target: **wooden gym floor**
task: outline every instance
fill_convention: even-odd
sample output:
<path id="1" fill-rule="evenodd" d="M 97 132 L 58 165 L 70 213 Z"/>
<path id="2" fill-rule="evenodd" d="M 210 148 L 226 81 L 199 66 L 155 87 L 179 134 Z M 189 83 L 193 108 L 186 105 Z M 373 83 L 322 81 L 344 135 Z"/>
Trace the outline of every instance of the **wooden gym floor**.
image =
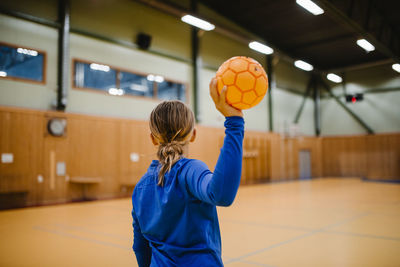
<path id="1" fill-rule="evenodd" d="M 400 266 L 400 184 L 372 183 L 350 178 L 334 179 L 325 178 L 308 181 L 298 181 L 249 186 L 242 186 L 232 207 L 219 209 L 223 250 L 223 258 L 225 265 L 230 267 L 273 266 Z M 131 250 L 132 234 L 130 212 L 131 208 L 130 199 L 118 199 L 118 200 L 102 201 L 4 211 L 0 212 L 0 266 L 137 266 L 134 255 Z"/>

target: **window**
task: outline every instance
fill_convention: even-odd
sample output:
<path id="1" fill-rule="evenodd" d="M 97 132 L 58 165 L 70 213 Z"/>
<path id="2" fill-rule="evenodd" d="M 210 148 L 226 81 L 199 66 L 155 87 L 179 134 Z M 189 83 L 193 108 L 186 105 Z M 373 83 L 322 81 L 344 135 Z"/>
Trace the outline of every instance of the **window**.
<path id="1" fill-rule="evenodd" d="M 142 96 L 153 97 L 154 93 L 153 82 L 148 80 L 146 77 L 132 73 L 126 72 L 121 72 L 119 76 L 120 80 L 120 87 L 123 91 L 124 89 L 125 94 Z"/>
<path id="2" fill-rule="evenodd" d="M 107 91 L 111 88 L 117 88 L 116 84 L 117 72 L 115 69 L 112 69 L 108 66 L 94 63 L 90 63 L 76 62 L 75 65 L 75 86 L 83 88 L 90 88 L 102 90 Z"/>
<path id="3" fill-rule="evenodd" d="M 18 79 L 44 83 L 45 81 L 45 73 L 44 69 L 45 61 L 45 53 L 32 49 L 19 46 L 8 45 L 4 43 L 0 43 L 0 78 L 5 78 Z"/>
<path id="4" fill-rule="evenodd" d="M 159 83 L 157 87 L 158 97 L 159 99 L 166 100 L 171 100 L 176 99 L 180 100 L 184 102 L 186 101 L 185 91 L 185 87 L 183 84 L 170 82 L 171 81 L 164 81 L 160 83 Z"/>
<path id="5" fill-rule="evenodd" d="M 144 75 L 122 70 L 102 64 L 86 62 L 75 60 L 74 63 L 75 72 L 74 77 L 74 86 L 78 88 L 88 88 L 107 92 L 112 95 L 123 95 L 140 96 L 157 99 L 168 100 L 177 99 L 182 101 L 186 101 L 186 88 L 184 84 L 172 82 L 173 81 L 166 80 L 161 76 L 153 74 Z"/>

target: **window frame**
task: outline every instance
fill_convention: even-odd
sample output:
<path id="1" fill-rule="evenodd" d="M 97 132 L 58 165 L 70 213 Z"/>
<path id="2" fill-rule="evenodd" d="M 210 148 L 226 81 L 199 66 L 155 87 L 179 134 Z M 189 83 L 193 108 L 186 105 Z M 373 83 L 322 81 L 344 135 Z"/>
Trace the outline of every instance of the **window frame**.
<path id="1" fill-rule="evenodd" d="M 47 53 L 43 50 L 41 50 L 34 48 L 20 45 L 12 44 L 5 42 L 0 41 L 0 45 L 4 46 L 8 46 L 16 49 L 18 48 L 22 48 L 32 50 L 34 50 L 43 55 L 43 61 L 42 72 L 43 74 L 42 81 L 38 81 L 30 79 L 17 77 L 8 76 L 4 77 L 0 77 L 2 79 L 10 80 L 15 81 L 25 82 L 43 85 L 47 85 Z"/>
<path id="2" fill-rule="evenodd" d="M 117 67 L 116 66 L 96 61 L 92 61 L 79 58 L 72 58 L 72 63 L 71 65 L 72 69 L 71 73 L 73 74 L 71 78 L 71 88 L 77 90 L 87 91 L 99 93 L 105 95 L 111 95 L 104 90 L 100 90 L 96 88 L 88 87 L 80 87 L 76 86 L 75 80 L 76 72 L 76 68 L 75 66 L 77 62 L 80 63 L 89 64 L 93 63 L 97 64 L 106 65 L 115 70 L 116 72 L 116 88 L 120 88 L 120 80 L 118 76 L 121 72 L 125 72 L 146 77 L 150 74 L 156 74 L 154 73 L 147 73 L 133 70 L 125 68 Z M 125 94 L 121 97 L 127 97 L 143 99 L 155 101 L 160 102 L 164 100 L 158 98 L 158 83 L 154 81 L 153 84 L 153 97 Z M 168 77 L 163 76 L 165 81 L 185 85 L 185 99 L 184 103 L 188 104 L 190 103 L 189 84 L 186 82 L 179 81 L 167 78 Z"/>

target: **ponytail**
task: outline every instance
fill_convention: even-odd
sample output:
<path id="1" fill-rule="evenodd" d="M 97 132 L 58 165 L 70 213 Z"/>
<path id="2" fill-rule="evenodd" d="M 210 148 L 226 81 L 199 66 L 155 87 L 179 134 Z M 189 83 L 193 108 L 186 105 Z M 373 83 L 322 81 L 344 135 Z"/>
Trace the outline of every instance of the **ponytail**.
<path id="1" fill-rule="evenodd" d="M 157 183 L 160 187 L 164 185 L 165 174 L 170 171 L 172 167 L 177 161 L 183 157 L 184 147 L 188 142 L 189 137 L 193 130 L 194 126 L 194 114 L 184 103 L 175 100 L 173 101 L 165 101 L 159 104 L 152 112 L 150 116 L 150 130 L 153 136 L 159 143 L 157 154 L 161 167 L 158 176 L 158 181 Z"/>
<path id="2" fill-rule="evenodd" d="M 172 142 L 165 144 L 160 144 L 157 154 L 158 157 L 160 162 L 161 166 L 158 177 L 158 183 L 156 183 L 160 186 L 164 186 L 164 175 L 171 170 L 172 166 L 180 159 L 182 158 L 183 150 L 183 146 L 187 143 L 185 142 L 172 141 Z"/>

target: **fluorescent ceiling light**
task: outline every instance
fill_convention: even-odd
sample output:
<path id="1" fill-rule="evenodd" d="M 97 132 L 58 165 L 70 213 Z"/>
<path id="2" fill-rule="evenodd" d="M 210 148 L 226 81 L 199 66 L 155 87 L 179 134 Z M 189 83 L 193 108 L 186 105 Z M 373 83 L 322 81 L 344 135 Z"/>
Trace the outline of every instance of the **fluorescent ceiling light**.
<path id="1" fill-rule="evenodd" d="M 308 63 L 301 60 L 298 60 L 294 62 L 294 65 L 298 68 L 302 69 L 306 71 L 311 71 L 313 70 L 313 66 Z"/>
<path id="2" fill-rule="evenodd" d="M 17 52 L 23 54 L 25 54 L 31 56 L 37 56 L 38 54 L 38 52 L 34 50 L 31 50 L 23 48 L 17 48 Z"/>
<path id="3" fill-rule="evenodd" d="M 301 6 L 308 11 L 314 15 L 319 15 L 324 13 L 324 10 L 317 5 L 313 2 L 310 0 L 296 0 L 296 3 Z"/>
<path id="4" fill-rule="evenodd" d="M 181 18 L 181 20 L 184 22 L 199 28 L 205 30 L 205 31 L 209 31 L 215 29 L 215 25 L 212 24 L 206 21 L 190 15 L 186 15 Z"/>
<path id="5" fill-rule="evenodd" d="M 329 80 L 336 83 L 340 83 L 344 80 L 341 77 L 333 73 L 328 73 L 330 74 L 326 74 L 328 75 L 326 76 L 328 80 Z"/>
<path id="6" fill-rule="evenodd" d="M 124 90 L 123 89 L 115 88 L 111 88 L 108 90 L 109 94 L 113 95 L 117 95 L 120 96 L 124 94 Z"/>
<path id="7" fill-rule="evenodd" d="M 396 63 L 392 65 L 393 70 L 394 70 L 400 73 L 400 64 Z"/>
<path id="8" fill-rule="evenodd" d="M 258 42 L 254 41 L 252 42 L 250 42 L 249 45 L 250 48 L 261 53 L 266 54 L 268 55 L 273 53 L 274 51 L 273 49 L 268 46 Z"/>
<path id="9" fill-rule="evenodd" d="M 90 66 L 91 69 L 96 70 L 107 72 L 111 71 L 110 70 L 110 67 L 106 65 L 97 64 L 95 63 L 91 63 Z"/>
<path id="10" fill-rule="evenodd" d="M 370 43 L 366 40 L 364 39 L 359 39 L 358 41 L 357 39 L 357 44 L 361 47 L 368 52 L 374 51 L 375 49 L 375 47 Z"/>
<path id="11" fill-rule="evenodd" d="M 162 76 L 150 74 L 147 76 L 147 80 L 152 81 L 156 81 L 154 82 L 160 83 L 164 81 L 164 77 Z"/>
<path id="12" fill-rule="evenodd" d="M 7 76 L 7 72 L 3 71 L 0 71 L 0 77 L 6 77 Z"/>

